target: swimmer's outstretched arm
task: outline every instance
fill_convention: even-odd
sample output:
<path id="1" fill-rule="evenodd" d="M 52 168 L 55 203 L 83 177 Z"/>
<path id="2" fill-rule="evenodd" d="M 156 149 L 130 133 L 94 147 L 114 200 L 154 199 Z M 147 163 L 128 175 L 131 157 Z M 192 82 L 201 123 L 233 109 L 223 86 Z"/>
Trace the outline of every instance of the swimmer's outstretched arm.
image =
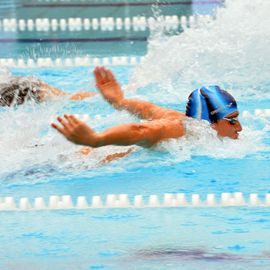
<path id="1" fill-rule="evenodd" d="M 75 101 L 83 100 L 87 98 L 92 97 L 97 94 L 94 92 L 77 92 L 77 93 L 70 95 L 69 94 L 69 99 L 72 100 L 77 100 Z"/>
<path id="2" fill-rule="evenodd" d="M 169 120 L 159 120 L 142 123 L 133 123 L 116 126 L 99 133 L 94 132 L 89 126 L 72 115 L 65 115 L 64 118 L 60 117 L 57 118 L 59 124 L 52 123 L 52 127 L 56 129 L 60 133 L 70 141 L 76 144 L 87 146 L 95 148 L 108 145 L 120 145 L 125 146 L 134 144 L 146 147 L 150 147 L 161 140 L 180 137 L 184 135 L 184 129 L 178 120 L 171 121 Z"/>
<path id="3" fill-rule="evenodd" d="M 131 113 L 135 114 L 141 118 L 149 120 L 164 119 L 169 119 L 171 120 L 176 119 L 183 118 L 184 114 L 170 109 L 163 108 L 149 102 L 133 99 L 125 99 L 120 85 L 115 78 L 111 71 L 103 67 L 95 67 L 94 73 L 96 81 L 96 85 L 103 97 L 111 104 L 118 109 L 125 109 Z"/>
<path id="4" fill-rule="evenodd" d="M 66 97 L 71 100 L 83 100 L 89 97 L 91 97 L 95 95 L 97 93 L 91 92 L 77 92 L 74 94 L 69 94 L 57 88 L 51 86 L 43 82 L 41 84 L 41 91 L 44 91 L 44 95 L 40 96 L 42 102 L 43 101 L 48 97 L 50 97 L 61 96 Z"/>

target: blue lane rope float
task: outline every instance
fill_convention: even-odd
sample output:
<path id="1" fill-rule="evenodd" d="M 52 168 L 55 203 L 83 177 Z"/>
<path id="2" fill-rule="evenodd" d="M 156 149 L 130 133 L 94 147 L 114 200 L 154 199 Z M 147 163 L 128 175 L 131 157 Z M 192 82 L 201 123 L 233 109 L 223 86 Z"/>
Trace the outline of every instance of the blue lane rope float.
<path id="1" fill-rule="evenodd" d="M 205 207 L 270 207 L 270 193 L 265 194 L 263 198 L 256 193 L 251 193 L 246 197 L 240 192 L 233 193 L 223 193 L 219 196 L 212 194 L 208 194 L 202 198 L 199 194 L 192 194 L 189 196 L 184 193 L 171 194 L 167 193 L 162 196 L 154 195 L 146 196 L 138 195 L 130 197 L 126 194 L 108 194 L 104 200 L 104 196 L 93 196 L 90 200 L 90 204 L 85 196 L 80 196 L 73 200 L 70 195 L 58 196 L 50 196 L 47 202 L 41 197 L 37 197 L 32 201 L 27 197 L 21 198 L 17 201 L 12 197 L 5 197 L 0 199 L 0 211 L 27 211 L 77 209 L 93 209 L 102 208 L 106 209 L 115 208 L 162 208 Z"/>

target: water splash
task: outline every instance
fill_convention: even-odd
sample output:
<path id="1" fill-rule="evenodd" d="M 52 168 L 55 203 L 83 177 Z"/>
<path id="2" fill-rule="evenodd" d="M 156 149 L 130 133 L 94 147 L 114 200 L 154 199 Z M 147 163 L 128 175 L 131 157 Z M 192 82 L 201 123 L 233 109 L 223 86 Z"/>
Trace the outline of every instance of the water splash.
<path id="1" fill-rule="evenodd" d="M 52 102 L 47 102 L 40 104 L 29 103 L 15 108 L 1 108 L 0 119 L 0 130 L 1 134 L 0 147 L 1 162 L 0 165 L 0 179 L 10 184 L 18 183 L 18 178 L 20 184 L 29 183 L 37 183 L 50 181 L 51 177 L 69 177 L 72 175 L 81 174 L 82 170 L 89 171 L 93 175 L 100 174 L 100 167 L 107 163 L 104 160 L 107 156 L 116 153 L 127 151 L 125 147 L 110 146 L 92 150 L 90 155 L 83 156 L 80 153 L 81 146 L 77 146 L 67 141 L 50 127 L 51 122 L 55 120 L 57 115 L 62 115 L 63 110 L 68 111 L 70 110 L 64 106 L 68 103 L 63 100 L 55 100 Z M 103 116 L 99 114 L 91 117 L 89 124 L 95 129 L 104 129 L 104 126 L 109 127 L 120 123 L 131 122 L 135 119 L 125 112 L 121 112 L 117 114 L 113 113 L 109 116 Z M 119 169 L 111 167 L 108 171 L 119 171 Z"/>
<path id="2" fill-rule="evenodd" d="M 10 71 L 6 68 L 4 67 L 0 67 L 0 82 L 6 81 L 5 80 L 6 78 L 11 75 Z"/>
<path id="3" fill-rule="evenodd" d="M 50 128 L 50 123 L 63 109 L 65 103 L 61 101 L 56 103 L 30 104 L 13 109 L 4 110 L 0 114 L 0 130 L 1 134 L 0 149 L 0 154 L 2 158 L 0 165 L 0 179 L 10 184 L 38 183 L 50 181 L 56 178 L 72 179 L 73 176 L 78 175 L 94 176 L 115 173 L 142 168 L 161 166 L 169 166 L 189 160 L 194 156 L 202 156 L 219 159 L 234 158 L 242 158 L 265 151 L 269 151 L 269 147 L 263 144 L 263 139 L 269 137 L 269 122 L 265 119 L 262 124 L 265 128 L 261 130 L 245 126 L 239 140 L 223 139 L 218 138 L 215 131 L 205 122 L 192 119 L 186 122 L 187 133 L 185 137 L 166 141 L 149 150 L 137 147 L 127 156 L 111 162 L 103 162 L 106 156 L 127 151 L 129 147 L 109 146 L 92 150 L 90 155 L 82 156 L 78 153 L 81 147 L 71 144 Z M 134 117 L 123 111 L 102 115 L 101 114 L 91 115 L 89 123 L 95 130 L 102 130 L 114 125 L 137 121 Z"/>
<path id="4" fill-rule="evenodd" d="M 185 30 L 184 32 L 177 36 L 167 37 L 161 34 L 154 34 L 152 38 L 149 42 L 148 53 L 144 61 L 136 70 L 130 83 L 129 88 L 136 89 L 140 87 L 144 87 L 154 83 L 158 86 L 159 94 L 166 96 L 169 90 L 172 102 L 177 98 L 181 101 L 185 101 L 189 93 L 194 89 L 202 85 L 217 84 L 229 90 L 236 98 L 244 100 L 254 98 L 259 99 L 270 98 L 269 88 L 270 50 L 269 44 L 270 32 L 268 25 L 270 24 L 270 18 L 268 12 L 270 8 L 270 2 L 262 0 L 247 1 L 243 0 L 227 0 L 225 7 L 217 10 L 216 15 L 216 19 Z"/>
<path id="5" fill-rule="evenodd" d="M 163 142 L 154 148 L 149 150 L 136 147 L 136 151 L 132 151 L 127 157 L 101 165 L 102 161 L 109 155 L 128 150 L 124 147 L 109 146 L 94 150 L 89 156 L 82 156 L 78 154 L 80 147 L 71 144 L 50 128 L 51 121 L 64 112 L 75 113 L 86 113 L 90 115 L 89 123 L 95 130 L 100 131 L 119 124 L 138 121 L 138 119 L 124 111 L 114 111 L 110 106 L 105 104 L 101 97 L 97 96 L 84 103 L 74 103 L 61 100 L 37 105 L 29 103 L 15 109 L 1 108 L 0 117 L 0 130 L 1 134 L 0 149 L 0 154 L 2 158 L 0 165 L 0 179 L 6 183 L 15 184 L 48 182 L 54 179 L 71 179 L 76 175 L 89 177 L 99 175 L 109 174 L 151 167 L 172 166 L 190 159 L 194 156 L 202 156 L 219 159 L 228 158 L 237 158 L 241 159 L 249 155 L 256 155 L 269 150 L 263 143 L 264 139 L 269 139 L 269 120 L 265 119 L 259 132 L 258 127 L 252 127 L 245 125 L 239 140 L 234 141 L 229 139 L 220 140 L 213 129 L 211 129 L 208 123 L 191 121 L 187 123 L 188 135 L 180 139 Z M 77 68 L 68 78 L 70 85 L 70 89 L 76 89 L 76 82 L 80 80 L 80 76 L 84 76 Z M 46 81 L 52 75 L 57 76 L 57 72 L 47 72 L 35 71 L 41 73 Z M 163 101 L 162 105 L 167 106 L 167 101 L 162 92 L 156 93 L 156 97 Z M 153 93 L 146 92 L 141 99 L 153 99 Z M 126 74 L 117 70 L 120 81 L 125 81 Z M 58 76 L 66 77 L 66 73 L 62 71 Z M 59 80 L 58 87 L 63 90 L 62 85 Z M 133 98 L 135 93 L 129 93 Z M 34 71 L 30 70 L 23 75 Z M 211 138 L 211 145 L 208 143 Z"/>
<path id="6" fill-rule="evenodd" d="M 49 128 L 51 120 L 55 117 L 59 108 L 56 104 L 52 107 L 49 103 L 40 105 L 28 103 L 27 105 L 19 107 L 15 109 L 7 108 L 9 109 L 2 109 L 0 116 L 0 130 L 1 134 L 0 149 L 0 154 L 2 158 L 2 161 L 0 165 L 0 170 L 1 174 L 9 173 L 26 168 L 36 164 L 42 164 L 43 162 L 47 162 L 49 157 L 52 159 L 64 149 L 65 143 L 57 144 L 57 142 Z"/>
<path id="7" fill-rule="evenodd" d="M 193 119 L 189 119 L 186 124 L 187 134 L 185 137 L 175 140 L 171 140 L 160 143 L 158 147 L 167 151 L 171 154 L 171 159 L 174 158 L 179 161 L 188 160 L 192 158 L 192 156 L 205 156 L 218 159 L 235 158 L 243 158 L 248 155 L 255 154 L 261 151 L 270 151 L 269 147 L 262 142 L 265 135 L 265 131 L 256 130 L 252 129 L 247 126 L 245 126 L 243 131 L 242 131 L 238 140 L 233 140 L 229 138 L 222 138 L 218 137 L 216 131 L 210 127 L 208 123 L 204 121 L 198 121 Z"/>

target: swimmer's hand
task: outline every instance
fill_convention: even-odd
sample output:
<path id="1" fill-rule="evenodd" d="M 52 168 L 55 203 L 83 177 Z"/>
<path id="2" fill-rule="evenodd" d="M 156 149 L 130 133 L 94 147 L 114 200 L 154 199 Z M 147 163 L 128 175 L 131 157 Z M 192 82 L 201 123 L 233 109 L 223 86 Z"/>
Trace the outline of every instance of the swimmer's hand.
<path id="1" fill-rule="evenodd" d="M 68 140 L 76 144 L 81 145 L 96 147 L 97 146 L 98 138 L 97 134 L 85 123 L 74 116 L 72 115 L 64 115 L 64 118 L 60 117 L 57 118 L 57 119 L 59 123 L 55 124 L 56 123 L 52 123 L 51 126 L 64 136 Z"/>
<path id="2" fill-rule="evenodd" d="M 109 70 L 103 67 L 96 67 L 94 71 L 95 81 L 96 79 L 96 85 L 100 92 L 104 98 L 106 100 L 111 104 L 117 107 L 121 102 L 124 98 L 124 97 L 120 84 L 118 83 L 111 70 Z"/>

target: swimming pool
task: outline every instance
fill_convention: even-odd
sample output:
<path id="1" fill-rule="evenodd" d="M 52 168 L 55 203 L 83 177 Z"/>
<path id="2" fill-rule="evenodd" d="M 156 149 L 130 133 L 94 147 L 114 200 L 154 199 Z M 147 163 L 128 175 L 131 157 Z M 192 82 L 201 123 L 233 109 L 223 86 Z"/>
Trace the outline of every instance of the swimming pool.
<path id="1" fill-rule="evenodd" d="M 0 109 L 1 133 L 0 151 L 1 197 L 14 197 L 18 206 L 19 198 L 27 197 L 33 206 L 35 197 L 43 197 L 47 204 L 51 195 L 71 195 L 74 203 L 77 196 L 86 196 L 89 203 L 92 196 L 100 195 L 104 203 L 108 194 L 127 194 L 132 198 L 137 195 L 142 195 L 145 201 L 154 194 L 160 197 L 165 193 L 176 194 L 185 193 L 189 200 L 193 193 L 199 194 L 204 201 L 208 193 L 219 195 L 224 192 L 243 192 L 245 199 L 251 193 L 258 193 L 262 203 L 265 194 L 269 192 L 269 118 L 254 110 L 270 108 L 268 71 L 269 67 L 269 38 L 268 19 L 269 2 L 258 0 L 248 3 L 239 0 L 227 1 L 227 7 L 219 11 L 216 20 L 199 28 L 188 29 L 179 36 L 164 36 L 157 31 L 148 42 L 148 53 L 139 65 L 112 65 L 111 67 L 125 88 L 126 95 L 136 97 L 179 110 L 184 110 L 186 99 L 190 91 L 200 84 L 217 83 L 228 89 L 236 96 L 241 111 L 248 111 L 251 116 L 240 114 L 244 129 L 238 141 L 218 140 L 208 128 L 203 129 L 199 136 L 165 142 L 151 150 L 136 148 L 128 157 L 100 166 L 100 161 L 107 155 L 123 149 L 119 147 L 106 147 L 94 151 L 89 157 L 82 157 L 76 154 L 79 148 L 65 141 L 49 127 L 51 120 L 64 112 L 89 115 L 88 123 L 95 129 L 100 130 L 118 124 L 138 120 L 125 112 L 116 112 L 98 96 L 82 102 L 59 101 L 39 105 L 29 104 L 15 110 Z M 151 208 L 75 209 L 51 211 L 0 211 L 1 222 L 0 231 L 1 248 L 0 263 L 2 269 L 194 269 L 202 268 L 217 269 L 269 269 L 269 235 L 270 223 L 268 207 L 239 206 L 235 207 L 193 207 Z M 57 67 L 21 68 L 17 66 L 10 69 L 16 75 L 36 75 L 48 83 L 70 92 L 77 90 L 95 90 L 90 67 Z M 129 52 L 128 57 L 138 57 L 144 54 L 143 48 L 138 54 Z M 43 51 L 40 46 L 36 51 L 32 49 L 31 58 Z M 102 56 L 110 59 L 118 53 Z M 1 70 L 1 75 L 5 76 L 6 70 Z M 32 147 L 38 143 L 41 147 Z M 18 53 L 18 58 L 25 55 Z"/>

